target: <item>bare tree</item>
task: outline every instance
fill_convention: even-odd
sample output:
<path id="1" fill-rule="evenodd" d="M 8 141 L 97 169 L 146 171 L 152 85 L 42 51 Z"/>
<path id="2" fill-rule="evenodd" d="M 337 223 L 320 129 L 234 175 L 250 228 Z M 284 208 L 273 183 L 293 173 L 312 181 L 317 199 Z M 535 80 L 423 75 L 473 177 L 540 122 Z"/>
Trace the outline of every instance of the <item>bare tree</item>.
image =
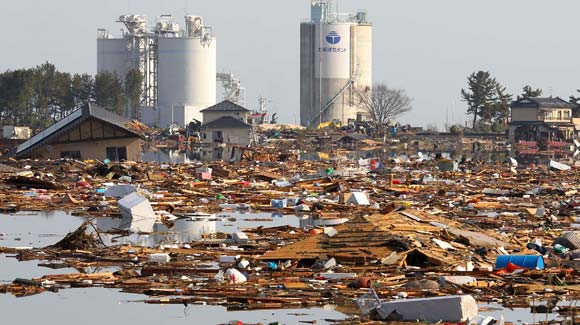
<path id="1" fill-rule="evenodd" d="M 389 121 L 412 109 L 411 103 L 412 99 L 406 95 L 405 91 L 401 89 L 394 89 L 388 88 L 384 83 L 380 83 L 373 86 L 372 92 L 362 90 L 357 92 L 359 96 L 360 101 L 358 106 L 363 109 L 368 115 L 368 117 L 377 131 L 381 132 Z"/>

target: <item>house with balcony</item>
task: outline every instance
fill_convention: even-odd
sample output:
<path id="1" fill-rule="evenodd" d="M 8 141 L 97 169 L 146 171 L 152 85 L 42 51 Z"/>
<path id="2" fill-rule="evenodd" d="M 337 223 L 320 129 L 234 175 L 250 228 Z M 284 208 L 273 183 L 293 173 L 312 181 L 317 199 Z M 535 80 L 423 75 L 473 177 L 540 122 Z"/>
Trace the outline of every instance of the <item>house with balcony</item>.
<path id="1" fill-rule="evenodd" d="M 232 144 L 246 146 L 250 144 L 252 131 L 250 111 L 245 108 L 227 100 L 222 102 L 201 111 L 203 117 L 203 121 L 201 133 L 201 142 L 209 145 Z"/>
<path id="2" fill-rule="evenodd" d="M 508 138 L 511 143 L 531 142 L 535 142 L 539 144 L 559 141 L 564 142 L 573 139 L 575 129 L 573 121 L 573 105 L 570 103 L 560 98 L 546 97 L 548 98 L 523 98 L 513 102 L 510 105 L 511 110 L 510 121 L 508 131 Z"/>

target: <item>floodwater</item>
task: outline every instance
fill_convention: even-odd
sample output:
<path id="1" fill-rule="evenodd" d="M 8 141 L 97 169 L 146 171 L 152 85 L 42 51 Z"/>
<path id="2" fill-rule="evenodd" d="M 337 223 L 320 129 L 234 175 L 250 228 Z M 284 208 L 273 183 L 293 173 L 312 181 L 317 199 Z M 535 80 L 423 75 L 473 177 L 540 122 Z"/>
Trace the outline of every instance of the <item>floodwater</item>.
<path id="1" fill-rule="evenodd" d="M 492 163 L 503 162 L 510 157 L 515 158 L 520 165 L 539 164 L 548 164 L 552 160 L 572 164 L 577 161 L 572 160 L 572 152 L 547 155 L 540 155 L 536 153 L 521 153 L 516 150 L 478 151 L 467 150 L 445 151 L 423 151 L 383 148 L 370 150 L 354 150 L 342 156 L 329 155 L 328 153 L 312 151 L 300 153 L 299 159 L 306 161 L 325 161 L 345 158 L 351 160 L 377 158 L 383 160 L 398 158 L 416 157 L 420 153 L 423 158 L 428 160 L 441 158 L 459 161 L 464 159 L 468 160 Z M 241 150 L 232 147 L 220 148 L 203 148 L 149 148 L 143 152 L 142 160 L 146 162 L 171 163 L 194 163 L 220 161 L 231 162 L 241 160 Z"/>
<path id="2" fill-rule="evenodd" d="M 81 322 L 85 325 L 120 324 L 126 323 L 151 324 L 221 324 L 236 320 L 246 323 L 262 323 L 299 324 L 303 321 L 319 324 L 333 324 L 327 320 L 339 320 L 349 317 L 328 306 L 324 308 L 289 310 L 241 311 L 228 312 L 224 307 L 199 305 L 148 305 L 141 302 L 146 296 L 122 293 L 115 289 L 95 288 L 63 289 L 58 293 L 48 293 L 22 298 L 16 298 L 8 294 L 0 294 L 0 316 L 3 323 L 31 324 L 36 323 L 75 325 Z M 69 232 L 77 228 L 85 219 L 62 212 L 32 213 L 0 214 L 0 246 L 11 247 L 43 247 L 56 242 Z M 230 218 L 217 222 L 216 230 L 227 232 L 260 226 L 270 227 L 288 224 L 297 227 L 306 222 L 295 216 L 281 216 L 269 214 L 243 214 L 230 212 L 222 214 Z M 33 261 L 19 262 L 13 257 L 0 254 L 0 283 L 10 283 L 16 278 L 31 278 L 49 274 L 75 273 L 80 271 L 70 268 L 54 269 L 37 266 L 43 261 Z M 520 309 L 510 310 L 492 304 L 481 306 L 487 308 L 481 314 L 487 316 L 502 317 L 507 321 L 519 324 L 561 319 L 557 314 L 532 314 L 529 309 Z M 86 272 L 101 272 L 104 270 L 82 270 Z M 570 305 L 572 302 L 563 302 L 562 305 Z"/>
<path id="3" fill-rule="evenodd" d="M 119 238 L 115 235 L 101 234 L 101 238 L 108 244 L 129 244 L 143 246 L 154 247 L 160 245 L 177 244 L 190 242 L 200 240 L 202 233 L 215 232 L 230 234 L 248 229 L 255 229 L 260 226 L 270 228 L 284 226 L 289 226 L 299 228 L 304 228 L 308 226 L 317 226 L 321 225 L 319 220 L 314 219 L 309 216 L 302 216 L 286 215 L 275 213 L 255 213 L 233 212 L 222 212 L 208 217 L 194 218 L 194 221 L 185 219 L 178 219 L 172 228 L 168 229 L 164 226 L 156 223 L 151 230 L 147 230 L 144 232 L 154 232 L 154 235 L 141 235 L 135 234 L 128 236 Z M 98 229 L 102 231 L 111 231 L 117 229 L 128 229 L 131 223 L 129 219 L 115 218 L 97 218 L 96 224 Z M 195 219 L 202 219 L 202 221 L 195 221 Z"/>
<path id="4" fill-rule="evenodd" d="M 330 324 L 324 320 L 336 320 L 345 319 L 345 315 L 334 310 L 333 305 L 322 308 L 294 310 L 240 311 L 229 312 L 223 307 L 194 305 L 186 307 L 182 305 L 146 305 L 139 301 L 147 297 L 131 294 L 122 293 L 115 289 L 95 288 L 64 289 L 57 293 L 46 293 L 19 299 L 7 294 L 0 294 L 0 316 L 3 322 L 25 324 L 41 323 L 66 325 L 82 323 L 86 325 L 118 324 L 127 323 L 150 324 L 213 324 L 227 323 L 234 320 L 239 320 L 245 323 L 269 323 L 278 321 L 283 324 L 298 324 L 302 321 L 317 321 L 317 324 Z M 57 242 L 69 232 L 77 228 L 85 219 L 62 212 L 48 213 L 37 213 L 31 212 L 12 215 L 0 214 L 0 230 L 4 235 L 0 241 L 0 246 L 13 247 L 42 247 Z M 16 278 L 31 278 L 49 274 L 75 273 L 79 270 L 67 268 L 55 270 L 38 266 L 42 261 L 19 262 L 14 258 L 0 253 L 0 283 L 10 283 Z"/>
<path id="5" fill-rule="evenodd" d="M 302 321 L 309 321 L 318 320 L 316 324 L 330 324 L 323 319 L 343 319 L 343 315 L 329 308 L 328 309 L 256 311 L 248 312 L 227 312 L 224 307 L 217 306 L 147 305 L 140 302 L 130 302 L 140 299 L 139 296 L 122 293 L 114 289 L 94 288 L 86 289 L 72 289 L 62 290 L 58 293 L 46 293 L 34 296 L 21 298 L 14 298 L 8 295 L 0 295 L 0 307 L 2 320 L 7 324 L 52 324 L 69 325 L 138 324 L 142 325 L 155 324 L 222 324 L 237 320 L 247 323 L 254 323 L 261 322 L 266 324 L 278 321 L 282 324 L 298 324 Z"/>
<path id="6" fill-rule="evenodd" d="M 147 162 L 170 163 L 190 163 L 197 162 L 228 161 L 239 161 L 242 154 L 241 150 L 230 147 L 223 148 L 203 147 L 196 147 L 194 148 L 181 148 L 146 148 L 143 152 L 142 157 L 142 161 Z"/>
<path id="7" fill-rule="evenodd" d="M 171 163 L 191 163 L 221 161 L 238 161 L 241 157 L 241 151 L 228 147 L 224 148 L 199 148 L 184 150 L 169 148 L 150 149 L 143 152 L 142 160 L 146 162 Z M 447 159 L 460 160 L 465 157 L 472 160 L 491 162 L 503 161 L 508 157 L 513 156 L 507 151 L 485 152 L 487 151 L 473 152 L 456 151 L 458 152 L 422 152 L 421 155 L 426 159 L 434 159 L 438 157 Z M 344 157 L 351 160 L 377 158 L 385 160 L 399 157 L 416 156 L 418 152 L 384 149 L 360 151 L 353 151 L 348 153 Z M 300 153 L 299 159 L 306 161 L 323 161 L 337 159 L 341 157 L 313 151 Z M 523 161 L 530 158 L 525 156 L 515 156 Z"/>

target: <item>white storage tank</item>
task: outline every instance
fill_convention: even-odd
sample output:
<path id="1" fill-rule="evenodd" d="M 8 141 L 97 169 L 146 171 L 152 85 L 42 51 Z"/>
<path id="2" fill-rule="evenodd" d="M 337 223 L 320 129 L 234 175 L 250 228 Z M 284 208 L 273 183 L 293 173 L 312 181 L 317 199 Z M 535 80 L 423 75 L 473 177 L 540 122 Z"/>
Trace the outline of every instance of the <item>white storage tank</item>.
<path id="1" fill-rule="evenodd" d="M 301 23 L 301 81 L 300 85 L 301 89 L 300 101 L 301 125 L 309 127 L 316 127 L 322 123 L 336 121 L 345 126 L 349 121 L 361 118 L 367 113 L 358 105 L 357 92 L 372 89 L 372 24 L 366 21 L 367 13 L 345 14 L 336 12 L 337 5 L 335 0 L 313 0 L 311 10 L 311 21 Z"/>
<path id="2" fill-rule="evenodd" d="M 156 234 L 153 237 L 157 244 L 162 243 L 168 244 L 179 243 L 187 243 L 202 240 L 204 234 L 212 234 L 216 233 L 217 225 L 217 221 L 209 216 L 199 218 L 195 217 L 187 218 L 182 218 L 175 220 L 175 224 L 170 228 L 161 223 L 157 223 L 154 229 Z"/>
<path id="3" fill-rule="evenodd" d="M 159 75 L 158 82 L 158 97 L 159 127 L 166 127 L 173 122 L 183 126 L 187 125 L 193 119 L 202 120 L 200 110 L 216 104 L 216 39 L 212 37 L 208 38 L 200 37 L 158 38 L 158 71 Z"/>
<path id="4" fill-rule="evenodd" d="M 97 41 L 97 73 L 106 72 L 116 73 L 120 79 L 124 78 L 131 64 L 127 48 L 127 40 L 124 38 L 99 38 Z"/>

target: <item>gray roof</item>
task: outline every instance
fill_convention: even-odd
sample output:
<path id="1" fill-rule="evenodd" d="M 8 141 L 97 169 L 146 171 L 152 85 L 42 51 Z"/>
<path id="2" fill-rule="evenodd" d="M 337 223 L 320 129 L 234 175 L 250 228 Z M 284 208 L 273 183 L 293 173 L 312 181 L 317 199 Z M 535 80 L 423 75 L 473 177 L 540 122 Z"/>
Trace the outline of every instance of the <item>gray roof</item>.
<path id="1" fill-rule="evenodd" d="M 214 129 L 235 128 L 250 128 L 252 127 L 248 124 L 236 118 L 229 116 L 225 116 L 220 118 L 219 118 L 202 126 L 203 129 Z"/>
<path id="2" fill-rule="evenodd" d="M 366 135 L 358 133 L 350 133 L 346 135 L 340 138 L 340 139 L 351 138 L 358 141 L 368 139 L 368 138 Z"/>
<path id="3" fill-rule="evenodd" d="M 223 101 L 215 105 L 202 110 L 199 112 L 225 112 L 223 111 L 230 112 L 237 112 L 235 111 L 244 112 L 250 112 L 247 109 L 230 101 L 226 100 Z"/>
<path id="4" fill-rule="evenodd" d="M 101 108 L 94 104 L 90 104 L 73 112 L 23 143 L 16 148 L 16 155 L 21 156 L 35 149 L 36 147 L 44 145 L 82 123 L 90 118 L 94 118 L 101 121 L 112 125 L 123 130 L 128 133 L 137 137 L 141 137 L 141 134 L 140 134 L 126 126 L 129 121 L 120 116 Z"/>
<path id="5" fill-rule="evenodd" d="M 525 98 L 515 101 L 510 104 L 511 107 L 524 107 L 545 108 L 571 108 L 574 106 L 566 101 L 558 97 L 538 97 L 536 98 Z"/>

